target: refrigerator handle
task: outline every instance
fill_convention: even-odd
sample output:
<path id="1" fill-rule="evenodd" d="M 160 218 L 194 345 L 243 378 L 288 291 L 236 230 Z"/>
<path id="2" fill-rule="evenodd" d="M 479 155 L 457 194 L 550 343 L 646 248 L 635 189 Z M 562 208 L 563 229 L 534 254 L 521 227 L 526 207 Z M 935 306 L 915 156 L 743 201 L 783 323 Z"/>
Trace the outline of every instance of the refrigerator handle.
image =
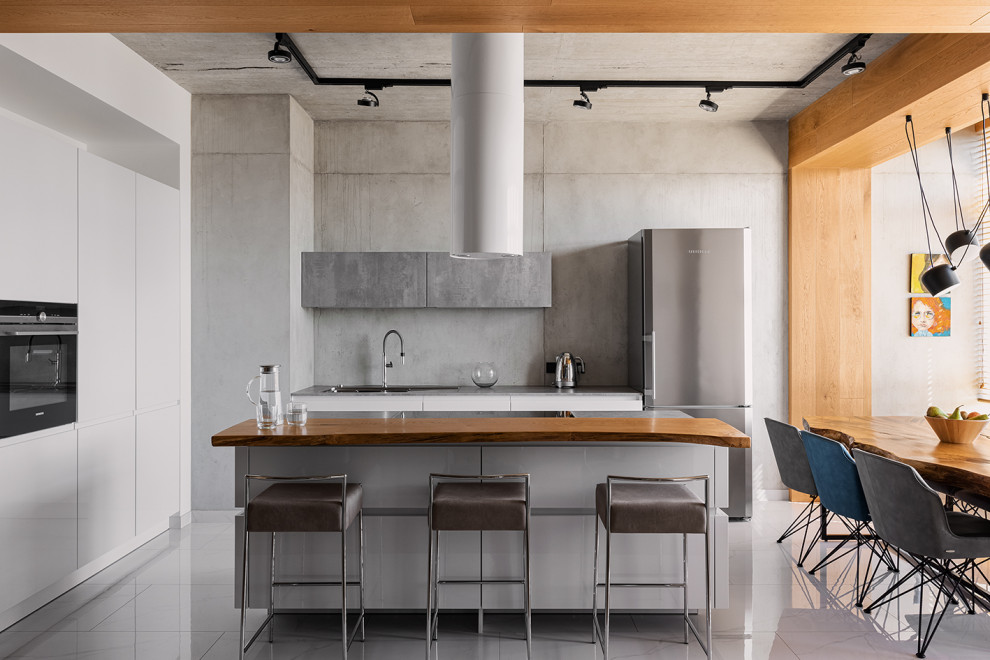
<path id="1" fill-rule="evenodd" d="M 651 347 L 650 356 L 651 354 L 651 379 L 649 389 L 645 388 L 643 393 L 655 398 L 656 378 L 656 332 L 655 330 L 649 335 L 643 335 L 642 339 L 644 343 L 650 343 Z"/>

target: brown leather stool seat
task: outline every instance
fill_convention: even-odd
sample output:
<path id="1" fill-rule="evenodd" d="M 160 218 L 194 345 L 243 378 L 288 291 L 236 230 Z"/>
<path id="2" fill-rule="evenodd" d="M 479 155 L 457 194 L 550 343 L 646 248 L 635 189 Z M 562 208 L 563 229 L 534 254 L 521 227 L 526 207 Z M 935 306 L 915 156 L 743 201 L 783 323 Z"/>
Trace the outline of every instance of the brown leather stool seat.
<path id="1" fill-rule="evenodd" d="M 336 483 L 278 483 L 267 488 L 248 503 L 245 514 L 245 523 L 249 532 L 341 532 L 341 485 Z M 361 484 L 349 483 L 346 488 L 347 496 L 346 508 L 347 518 L 344 528 L 348 528 L 362 509 L 363 489 Z"/>
<path id="2" fill-rule="evenodd" d="M 526 530 L 526 483 L 517 482 L 443 482 L 436 485 L 433 496 L 432 527 L 433 531 L 455 531 L 459 530 L 492 531 L 498 530 L 521 531 Z"/>
<path id="3" fill-rule="evenodd" d="M 674 483 L 616 483 L 612 487 L 611 532 L 616 533 L 690 533 L 705 534 L 707 526 L 707 514 L 704 502 L 685 485 Z M 603 525 L 606 524 L 608 508 L 607 504 L 608 490 L 607 484 L 599 483 L 596 487 L 596 512 Z"/>

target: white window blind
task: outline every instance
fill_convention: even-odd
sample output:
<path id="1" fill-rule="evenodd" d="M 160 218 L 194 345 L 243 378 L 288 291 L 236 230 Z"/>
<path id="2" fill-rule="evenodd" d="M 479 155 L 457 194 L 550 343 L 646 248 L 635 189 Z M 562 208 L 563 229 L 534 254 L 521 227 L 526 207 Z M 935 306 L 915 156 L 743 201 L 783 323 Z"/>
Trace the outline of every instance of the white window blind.
<path id="1" fill-rule="evenodd" d="M 974 293 L 976 308 L 976 331 L 978 375 L 979 399 L 990 401 L 990 271 L 978 263 L 976 270 L 979 274 Z M 973 151 L 978 183 L 976 188 L 975 213 L 972 217 L 974 222 L 987 202 L 988 192 L 985 171 L 986 165 L 982 138 L 985 137 L 990 145 L 990 121 L 987 121 L 987 136 L 980 136 L 980 125 L 976 125 L 976 131 L 980 139 L 976 140 Z M 990 214 L 989 212 L 979 230 L 979 244 L 983 246 L 990 242 Z"/>

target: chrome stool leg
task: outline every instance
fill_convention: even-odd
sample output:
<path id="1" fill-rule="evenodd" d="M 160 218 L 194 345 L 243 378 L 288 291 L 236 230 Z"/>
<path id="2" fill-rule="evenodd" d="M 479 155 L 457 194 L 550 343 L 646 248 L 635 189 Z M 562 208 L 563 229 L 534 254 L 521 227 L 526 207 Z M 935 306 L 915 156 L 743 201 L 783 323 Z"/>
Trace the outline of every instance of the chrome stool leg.
<path id="1" fill-rule="evenodd" d="M 268 613 L 271 618 L 269 629 L 269 643 L 273 643 L 274 639 L 274 632 L 275 594 L 276 568 L 276 533 L 272 531 L 271 538 L 271 559 L 270 582 L 270 599 Z"/>
<path id="2" fill-rule="evenodd" d="M 532 658 L 531 594 L 530 565 L 530 536 L 529 485 L 527 480 L 526 509 L 526 526 L 524 532 L 524 578 L 525 618 L 526 634 L 527 656 L 528 660 Z"/>
<path id="3" fill-rule="evenodd" d="M 594 558 L 593 585 L 593 597 L 592 602 L 593 618 L 592 637 L 591 644 L 597 644 L 599 636 L 597 613 L 598 571 L 598 560 L 600 539 L 599 532 L 599 522 L 597 512 L 594 517 L 595 533 Z"/>
<path id="4" fill-rule="evenodd" d="M 365 574 L 364 551 L 364 544 L 365 538 L 363 520 L 363 509 L 358 513 L 359 535 L 359 578 L 360 584 L 359 588 L 360 610 L 360 641 L 366 641 L 365 632 Z"/>
<path id="5" fill-rule="evenodd" d="M 603 646 L 603 651 L 604 659 L 608 660 L 608 650 L 610 634 L 610 599 L 611 581 L 610 577 L 611 559 L 611 521 L 610 510 L 606 515 L 606 525 L 605 534 L 606 538 L 605 573 L 605 601 L 604 606 L 605 628 Z M 611 501 L 611 493 L 609 493 L 609 501 Z"/>
<path id="6" fill-rule="evenodd" d="M 342 643 L 342 659 L 346 660 L 348 647 L 348 632 L 347 621 L 348 617 L 347 608 L 347 595 L 346 546 L 346 529 L 341 529 L 341 593 L 342 603 L 341 607 Z M 342 516 L 346 515 L 342 510 Z M 342 528 L 346 526 L 341 525 Z"/>
<path id="7" fill-rule="evenodd" d="M 689 644 L 689 639 L 688 596 L 687 586 L 688 584 L 688 572 L 687 557 L 688 545 L 687 534 L 683 534 L 682 553 L 682 575 L 683 585 L 682 589 L 683 597 L 683 615 L 684 637 L 684 644 Z"/>
<path id="8" fill-rule="evenodd" d="M 433 531 L 432 516 L 432 504 L 433 496 L 431 482 L 430 504 L 428 508 L 428 565 L 426 635 L 426 660 L 430 660 L 433 640 L 433 619 L 434 597 L 434 581 L 436 577 L 434 574 L 434 540 L 435 532 Z"/>
<path id="9" fill-rule="evenodd" d="M 239 660 L 243 660 L 244 656 L 245 642 L 246 615 L 248 599 L 248 584 L 247 575 L 248 571 L 249 537 L 246 520 L 245 519 L 244 524 L 242 551 L 241 608 L 240 619 L 239 652 Z"/>

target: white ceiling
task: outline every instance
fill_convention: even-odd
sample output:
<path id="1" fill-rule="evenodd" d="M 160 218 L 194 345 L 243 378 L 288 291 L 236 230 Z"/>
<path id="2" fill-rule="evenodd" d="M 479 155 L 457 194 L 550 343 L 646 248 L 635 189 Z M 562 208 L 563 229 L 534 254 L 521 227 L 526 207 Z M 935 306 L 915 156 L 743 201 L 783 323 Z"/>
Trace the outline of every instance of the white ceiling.
<path id="1" fill-rule="evenodd" d="M 756 80 L 794 81 L 802 78 L 853 36 L 848 34 L 525 34 L 525 75 L 527 79 Z M 313 86 L 296 62 L 279 66 L 267 61 L 267 52 L 274 44 L 274 34 L 116 34 L 119 39 L 193 94 L 292 94 L 315 119 L 449 120 L 450 88 L 396 87 L 377 92 L 382 104 L 375 109 L 356 105 L 363 90 L 359 87 Z M 766 89 L 734 89 L 712 96 L 721 106 L 717 114 L 705 113 L 696 106 L 704 94 L 699 89 L 606 89 L 589 95 L 595 107 L 589 112 L 571 106 L 579 90 L 526 88 L 526 120 L 726 121 L 781 120 L 789 118 L 844 80 L 837 65 L 804 90 Z M 321 77 L 450 78 L 450 34 L 357 34 L 303 33 L 290 35 Z M 875 34 L 861 53 L 867 63 L 905 36 Z"/>

